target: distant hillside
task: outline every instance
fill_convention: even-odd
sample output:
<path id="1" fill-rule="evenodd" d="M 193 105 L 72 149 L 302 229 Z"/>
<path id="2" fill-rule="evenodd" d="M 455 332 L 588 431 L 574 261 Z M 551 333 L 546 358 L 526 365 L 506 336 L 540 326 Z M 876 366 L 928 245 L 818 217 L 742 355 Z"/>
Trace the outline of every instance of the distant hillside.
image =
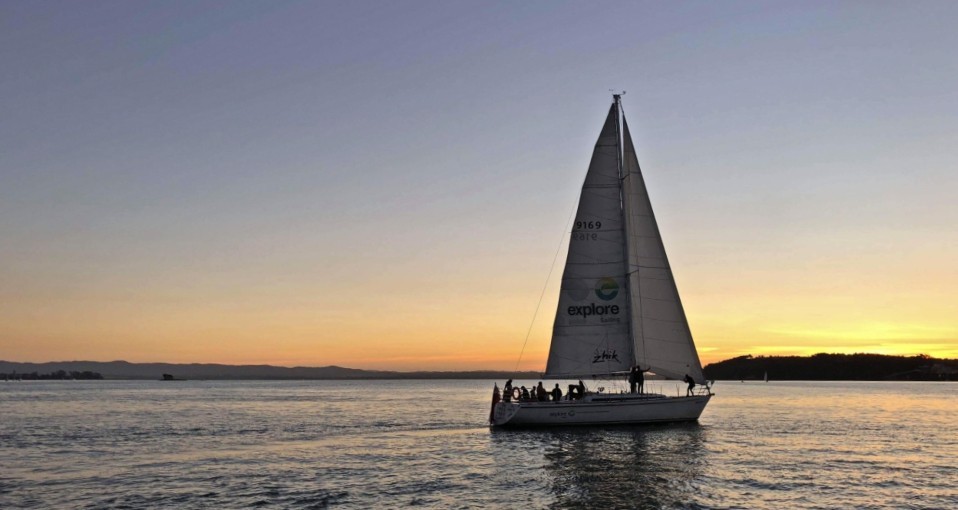
<path id="1" fill-rule="evenodd" d="M 872 354 L 822 354 L 807 357 L 791 356 L 742 356 L 711 364 L 704 368 L 707 379 L 728 380 L 761 380 L 767 371 L 770 380 L 874 380 L 958 381 L 958 360 L 938 359 L 923 355 L 909 357 Z"/>
<path id="2" fill-rule="evenodd" d="M 481 371 L 457 372 L 414 372 L 376 371 L 346 368 L 337 366 L 315 367 L 283 367 L 267 365 L 192 364 L 73 361 L 38 363 L 25 363 L 0 361 L 0 374 L 39 374 L 66 373 L 101 373 L 104 379 L 138 379 L 157 380 L 167 373 L 179 379 L 220 380 L 244 380 L 311 379 L 334 380 L 367 379 L 480 379 L 493 380 L 542 378 L 539 372 Z M 728 380 L 761 380 L 766 372 L 771 380 L 891 380 L 958 381 L 958 360 L 938 359 L 923 355 L 908 357 L 871 354 L 817 354 L 809 357 L 789 356 L 742 356 L 711 364 L 704 368 L 707 379 Z"/>
<path id="3" fill-rule="evenodd" d="M 0 374 L 42 374 L 60 371 L 69 372 L 93 372 L 101 374 L 106 379 L 160 379 L 163 374 L 170 374 L 179 379 L 328 379 L 332 380 L 355 379 L 504 379 L 508 378 L 523 379 L 537 378 L 541 375 L 537 372 L 478 371 L 462 372 L 413 372 L 373 371 L 332 366 L 320 367 L 282 367 L 267 365 L 182 364 L 162 363 L 132 363 L 124 361 L 101 362 L 91 361 L 74 361 L 35 363 L 21 363 L 0 360 Z"/>

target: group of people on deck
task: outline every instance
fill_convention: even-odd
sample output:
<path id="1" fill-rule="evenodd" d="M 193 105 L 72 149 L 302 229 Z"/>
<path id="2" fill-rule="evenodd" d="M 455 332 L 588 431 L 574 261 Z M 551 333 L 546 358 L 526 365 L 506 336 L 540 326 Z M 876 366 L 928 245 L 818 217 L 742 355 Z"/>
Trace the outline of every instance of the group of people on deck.
<path id="1" fill-rule="evenodd" d="M 537 385 L 530 388 L 524 386 L 514 387 L 510 378 L 505 384 L 502 396 L 502 401 L 509 402 L 513 400 L 520 402 L 558 402 L 562 400 L 563 395 L 558 382 L 552 390 L 546 390 L 541 380 Z M 645 373 L 650 371 L 651 367 L 643 369 L 638 365 L 631 367 L 629 373 L 630 393 L 639 394 L 644 394 Z M 567 401 L 582 399 L 585 395 L 585 386 L 582 380 L 578 380 L 578 384 L 570 384 L 566 396 Z M 693 396 L 696 383 L 690 375 L 686 374 L 683 381 L 688 384 L 687 396 Z"/>
<path id="2" fill-rule="evenodd" d="M 563 394 L 557 382 L 551 391 L 545 389 L 541 380 L 538 385 L 530 388 L 523 386 L 514 389 L 511 378 L 505 384 L 502 399 L 507 402 L 514 400 L 521 402 L 547 402 L 549 401 L 558 402 L 562 400 Z M 572 400 L 581 399 L 585 394 L 585 385 L 580 379 L 578 384 L 569 385 L 567 396 L 567 400 Z"/>

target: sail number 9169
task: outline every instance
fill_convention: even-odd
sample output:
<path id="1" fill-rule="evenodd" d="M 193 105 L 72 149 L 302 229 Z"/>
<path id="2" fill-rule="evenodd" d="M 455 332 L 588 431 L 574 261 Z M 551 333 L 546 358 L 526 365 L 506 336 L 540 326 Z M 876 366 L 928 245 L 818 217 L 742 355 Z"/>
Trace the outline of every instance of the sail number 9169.
<path id="1" fill-rule="evenodd" d="M 574 230 L 572 234 L 572 239 L 581 241 L 596 240 L 598 239 L 598 234 L 594 232 L 581 232 L 584 230 L 600 230 L 602 226 L 602 221 L 576 221 Z"/>
<path id="2" fill-rule="evenodd" d="M 574 230 L 591 230 L 593 229 L 597 230 L 602 228 L 602 221 L 576 221 Z"/>

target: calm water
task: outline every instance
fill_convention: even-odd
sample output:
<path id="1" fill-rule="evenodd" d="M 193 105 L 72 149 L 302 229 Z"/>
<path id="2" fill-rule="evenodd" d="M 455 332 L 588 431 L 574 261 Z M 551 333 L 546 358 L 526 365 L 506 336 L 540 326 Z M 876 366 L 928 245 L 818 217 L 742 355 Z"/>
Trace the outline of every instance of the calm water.
<path id="1" fill-rule="evenodd" d="M 291 382 L 171 382 L 92 381 L 0 383 L 0 508 L 136 508 L 153 507 L 230 508 L 257 506 L 281 508 L 360 508 L 417 506 L 451 508 L 958 508 L 958 383 L 718 383 L 715 396 L 698 424 L 508 432 L 494 432 L 485 427 L 491 384 L 485 381 Z"/>

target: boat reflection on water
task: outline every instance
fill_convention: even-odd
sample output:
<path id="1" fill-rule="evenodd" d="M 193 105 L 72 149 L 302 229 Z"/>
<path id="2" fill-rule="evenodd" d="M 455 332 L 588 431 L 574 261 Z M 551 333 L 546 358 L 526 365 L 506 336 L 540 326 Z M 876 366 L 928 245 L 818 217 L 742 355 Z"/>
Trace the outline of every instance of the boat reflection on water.
<path id="1" fill-rule="evenodd" d="M 513 480 L 528 480 L 531 468 L 547 478 L 536 482 L 547 487 L 551 497 L 538 500 L 551 508 L 644 508 L 685 507 L 702 496 L 697 484 L 701 481 L 706 458 L 705 451 L 706 429 L 697 423 L 596 428 L 560 428 L 508 432 L 492 431 L 492 440 L 499 451 L 520 448 L 525 452 L 512 460 L 522 463 Z"/>

